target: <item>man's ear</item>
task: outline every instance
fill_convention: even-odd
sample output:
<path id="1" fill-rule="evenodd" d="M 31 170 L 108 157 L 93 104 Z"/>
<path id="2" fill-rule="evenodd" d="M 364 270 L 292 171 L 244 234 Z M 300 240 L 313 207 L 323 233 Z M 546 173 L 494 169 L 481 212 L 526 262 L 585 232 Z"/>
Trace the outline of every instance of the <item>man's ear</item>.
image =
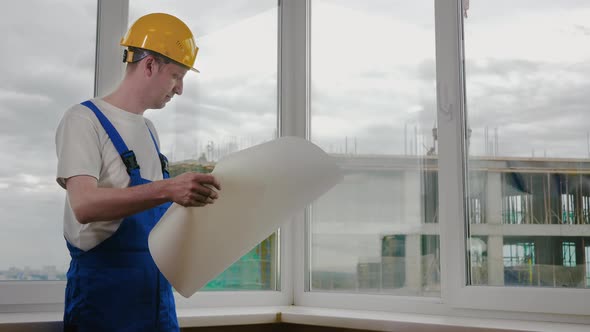
<path id="1" fill-rule="evenodd" d="M 156 60 L 152 55 L 148 55 L 144 60 L 145 64 L 144 65 L 144 71 L 147 77 L 151 77 L 154 73 L 158 71 L 158 68 L 159 64 Z"/>

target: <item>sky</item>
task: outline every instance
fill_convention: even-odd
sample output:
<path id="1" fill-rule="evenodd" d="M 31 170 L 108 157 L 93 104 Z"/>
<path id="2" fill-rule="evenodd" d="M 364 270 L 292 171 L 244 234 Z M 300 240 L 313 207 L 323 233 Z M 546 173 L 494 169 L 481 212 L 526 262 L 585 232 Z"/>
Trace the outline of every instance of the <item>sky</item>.
<path id="1" fill-rule="evenodd" d="M 4 217 L 0 239 L 0 268 L 53 265 L 64 268 L 68 262 L 62 230 L 64 192 L 55 182 L 56 164 L 54 140 L 55 129 L 63 112 L 72 105 L 92 96 L 93 86 L 96 22 L 96 0 L 56 1 L 27 0 L 10 2 L 0 14 L 0 27 L 7 50 L 0 57 L 0 145 L 3 155 L 0 167 L 0 212 Z M 470 154 L 478 157 L 489 151 L 498 151 L 498 156 L 588 158 L 589 90 L 590 54 L 590 5 L 585 1 L 493 1 L 471 0 L 465 25 L 466 86 L 469 126 L 472 130 Z M 432 1 L 348 0 L 312 0 L 311 94 L 312 140 L 328 152 L 368 154 L 403 154 L 415 148 L 421 156 L 432 143 L 431 131 L 436 124 L 434 12 Z M 276 133 L 277 93 L 277 0 L 179 1 L 157 2 L 142 0 L 130 2 L 130 23 L 146 12 L 165 11 L 184 19 L 194 32 L 200 49 L 196 64 L 202 74 L 186 76 L 184 94 L 164 109 L 145 112 L 158 128 L 163 152 L 174 161 L 198 158 L 202 154 L 215 159 L 224 154 L 272 139 Z M 329 268 L 351 270 L 358 257 L 372 255 L 378 250 L 377 244 L 338 248 L 326 242 L 325 248 L 318 242 L 318 264 Z M 332 236 L 330 223 L 317 222 L 317 235 Z M 351 223 L 342 228 L 352 234 L 359 232 L 359 227 Z M 377 225 L 368 233 L 379 234 L 384 225 Z M 498 146 L 489 149 L 496 131 Z M 488 128 L 488 149 L 484 138 Z"/>

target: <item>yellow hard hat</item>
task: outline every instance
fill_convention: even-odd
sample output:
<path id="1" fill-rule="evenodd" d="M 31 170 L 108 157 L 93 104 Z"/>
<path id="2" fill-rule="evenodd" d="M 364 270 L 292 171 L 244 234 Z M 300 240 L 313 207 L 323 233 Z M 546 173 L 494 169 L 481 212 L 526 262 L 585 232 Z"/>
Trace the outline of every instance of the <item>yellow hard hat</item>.
<path id="1" fill-rule="evenodd" d="M 153 13 L 141 17 L 130 27 L 126 34 L 121 40 L 120 44 L 123 46 L 148 50 L 158 53 L 194 71 L 200 72 L 193 67 L 197 55 L 198 49 L 191 31 L 186 24 L 174 16 L 163 13 Z M 123 62 L 130 62 L 134 55 L 128 54 Z"/>

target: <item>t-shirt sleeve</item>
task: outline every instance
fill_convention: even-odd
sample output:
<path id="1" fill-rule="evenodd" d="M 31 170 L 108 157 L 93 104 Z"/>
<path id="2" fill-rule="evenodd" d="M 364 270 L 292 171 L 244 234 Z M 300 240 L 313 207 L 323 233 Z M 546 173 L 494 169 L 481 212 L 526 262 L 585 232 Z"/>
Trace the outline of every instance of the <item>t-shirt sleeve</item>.
<path id="1" fill-rule="evenodd" d="M 68 178 L 79 175 L 88 175 L 98 179 L 100 174 L 101 166 L 101 146 L 97 127 L 93 121 L 89 118 L 88 113 L 75 106 L 66 112 L 59 125 L 56 132 L 56 150 L 58 162 L 56 179 L 59 185 L 65 189 L 65 183 Z"/>

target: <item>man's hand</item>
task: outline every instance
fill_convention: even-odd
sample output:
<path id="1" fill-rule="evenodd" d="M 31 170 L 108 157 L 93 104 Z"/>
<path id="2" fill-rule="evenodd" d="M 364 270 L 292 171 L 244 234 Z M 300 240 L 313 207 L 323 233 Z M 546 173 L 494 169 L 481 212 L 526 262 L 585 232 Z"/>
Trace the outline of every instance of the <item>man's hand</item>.
<path id="1" fill-rule="evenodd" d="M 217 190 L 221 190 L 221 186 L 212 174 L 205 174 L 193 172 L 188 172 L 167 180 L 169 181 L 170 198 L 174 202 L 185 207 L 199 207 L 214 203 L 218 196 Z"/>

